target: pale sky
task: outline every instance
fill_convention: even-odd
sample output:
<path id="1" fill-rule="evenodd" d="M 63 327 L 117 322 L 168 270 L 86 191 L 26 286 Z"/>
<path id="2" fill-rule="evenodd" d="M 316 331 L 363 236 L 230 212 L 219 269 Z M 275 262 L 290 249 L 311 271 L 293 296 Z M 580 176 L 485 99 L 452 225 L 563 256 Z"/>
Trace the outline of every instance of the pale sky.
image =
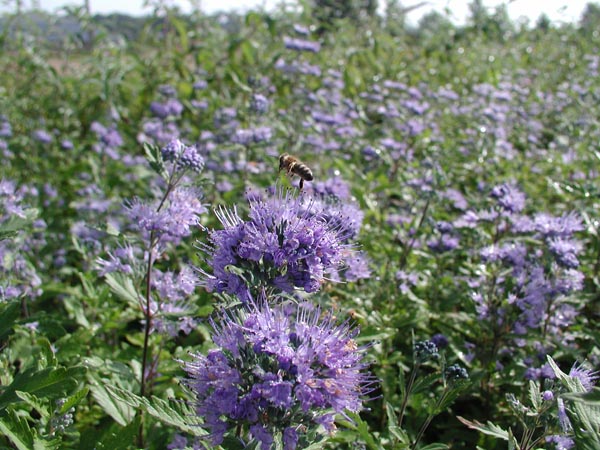
<path id="1" fill-rule="evenodd" d="M 533 24 L 541 13 L 545 12 L 553 21 L 577 21 L 589 0 L 503 0 L 508 3 L 508 10 L 511 18 L 516 19 L 522 16 L 528 17 Z M 448 7 L 456 23 L 462 23 L 468 13 L 469 0 L 430 0 L 428 5 L 417 9 L 409 14 L 410 22 L 416 22 L 421 15 L 433 9 L 441 11 Z M 196 0 L 200 5 L 202 10 L 208 13 L 212 13 L 219 10 L 234 10 L 243 11 L 256 6 L 264 6 L 268 8 L 280 3 L 282 0 Z M 90 0 L 93 13 L 103 13 L 116 12 L 127 13 L 136 15 L 151 12 L 150 8 L 142 9 L 143 0 Z M 26 8 L 37 1 L 44 10 L 54 11 L 66 4 L 82 4 L 84 0 L 23 0 Z M 170 0 L 170 4 L 178 4 L 184 11 L 189 9 L 191 0 Z M 0 7 L 0 11 L 9 11 L 15 0 L 3 0 Z M 493 7 L 504 2 L 500 0 L 484 0 L 484 4 L 493 10 Z M 400 2 L 405 7 L 421 2 L 418 0 L 404 0 Z M 381 5 L 385 5 L 385 0 L 379 0 Z M 10 6 L 4 6 L 7 2 Z"/>

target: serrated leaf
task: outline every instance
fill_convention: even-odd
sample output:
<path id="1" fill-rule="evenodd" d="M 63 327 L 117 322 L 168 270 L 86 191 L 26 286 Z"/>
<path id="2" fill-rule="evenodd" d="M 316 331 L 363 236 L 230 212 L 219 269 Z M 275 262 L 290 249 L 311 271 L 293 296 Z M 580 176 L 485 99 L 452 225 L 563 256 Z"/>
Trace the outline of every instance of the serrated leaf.
<path id="1" fill-rule="evenodd" d="M 436 410 L 436 414 L 446 409 L 450 405 L 460 396 L 462 392 L 466 390 L 471 384 L 470 380 L 456 380 L 449 390 L 445 393 L 443 400 L 439 404 Z"/>
<path id="2" fill-rule="evenodd" d="M 94 398 L 107 414 L 115 420 L 115 422 L 122 426 L 126 426 L 131 423 L 136 413 L 135 408 L 126 402 L 110 394 L 107 389 L 107 385 L 102 380 L 93 378 L 90 389 Z"/>
<path id="3" fill-rule="evenodd" d="M 593 405 L 600 406 L 600 388 L 595 387 L 592 391 L 588 392 L 574 393 L 567 393 L 560 396 L 566 399 L 576 401 L 583 401 L 589 404 L 589 405 Z"/>
<path id="4" fill-rule="evenodd" d="M 120 273 L 114 272 L 105 275 L 105 279 L 110 288 L 113 293 L 130 304 L 131 306 L 138 307 L 140 298 L 132 279 Z"/>
<path id="5" fill-rule="evenodd" d="M 31 394 L 27 392 L 19 391 L 14 392 L 18 398 L 22 400 L 28 405 L 36 410 L 40 414 L 41 418 L 46 419 L 50 418 L 50 413 L 48 408 L 46 404 L 36 396 Z"/>
<path id="6" fill-rule="evenodd" d="M 520 446 L 519 445 L 516 439 L 513 434 L 511 429 L 509 427 L 508 434 L 508 450 L 518 450 L 516 449 Z"/>
<path id="7" fill-rule="evenodd" d="M 38 357 L 38 361 L 44 365 L 39 368 L 58 365 L 58 361 L 56 357 L 55 353 L 49 340 L 45 337 L 41 337 L 36 340 L 37 345 L 40 350 L 40 354 Z"/>
<path id="8" fill-rule="evenodd" d="M 2 317 L 2 320 L 0 320 L 0 341 L 4 341 L 8 336 L 8 335 L 13 333 L 14 329 L 14 324 L 18 319 L 20 315 L 20 301 L 11 301 L 0 305 L 0 317 Z"/>
<path id="9" fill-rule="evenodd" d="M 440 381 L 441 377 L 440 373 L 433 373 L 422 377 L 417 378 L 409 394 L 413 394 L 425 391 L 429 391 L 432 385 L 436 382 Z"/>
<path id="10" fill-rule="evenodd" d="M 133 408 L 139 408 L 145 411 L 152 416 L 169 425 L 174 426 L 185 432 L 189 433 L 195 436 L 202 436 L 207 434 L 206 431 L 200 428 L 201 422 L 193 409 L 186 402 L 173 400 L 167 401 L 156 397 L 144 398 L 123 389 L 113 386 L 107 385 L 106 390 L 115 400 L 126 403 Z"/>
<path id="11" fill-rule="evenodd" d="M 465 425 L 470 428 L 491 436 L 508 441 L 509 441 L 509 432 L 489 421 L 485 424 L 477 421 L 470 421 L 460 416 L 456 416 L 458 420 Z"/>
<path id="12" fill-rule="evenodd" d="M 450 448 L 448 445 L 440 443 L 433 443 L 420 448 L 420 450 L 446 450 Z"/>
<path id="13" fill-rule="evenodd" d="M 547 356 L 548 362 L 552 368 L 556 376 L 568 390 L 569 392 L 574 393 L 581 393 L 586 392 L 586 390 L 579 379 L 571 376 L 561 371 L 558 366 L 550 356 Z"/>
<path id="14" fill-rule="evenodd" d="M 409 444 L 410 440 L 408 436 L 404 430 L 398 426 L 398 418 L 394 410 L 392 405 L 387 401 L 385 405 L 386 409 L 386 413 L 388 421 L 388 429 L 389 433 L 393 436 L 400 442 L 405 444 Z"/>
<path id="15" fill-rule="evenodd" d="M 5 221 L 0 224 L 0 241 L 13 237 L 18 234 L 18 232 L 26 228 L 30 227 L 33 222 L 39 215 L 39 211 L 33 207 L 22 212 L 24 218 L 13 214 Z"/>
<path id="16" fill-rule="evenodd" d="M 0 434 L 4 436 L 19 450 L 31 450 L 33 447 L 34 435 L 28 424 L 26 419 L 23 417 L 18 417 L 14 411 L 8 411 L 0 420 Z"/>
<path id="17" fill-rule="evenodd" d="M 12 403 L 18 400 L 16 391 L 20 391 L 27 392 L 41 398 L 46 397 L 57 398 L 74 389 L 78 383 L 77 379 L 82 377 L 84 369 L 77 367 L 73 368 L 48 368 L 38 371 L 34 369 L 29 369 L 16 375 L 12 383 L 6 387 L 0 398 L 0 410 L 4 409 Z"/>
<path id="18" fill-rule="evenodd" d="M 553 370 L 555 375 L 559 380 L 568 385 L 570 380 L 570 378 L 566 373 L 562 372 L 562 371 L 550 356 L 548 354 L 547 359 L 547 360 L 549 364 Z"/>
<path id="19" fill-rule="evenodd" d="M 144 143 L 143 146 L 146 157 L 152 169 L 162 177 L 163 179 L 168 180 L 169 177 L 163 160 L 161 151 L 159 147 L 155 145 Z"/>
<path id="20" fill-rule="evenodd" d="M 541 406 L 541 398 L 539 384 L 532 380 L 529 380 L 529 398 L 535 412 L 538 412 Z"/>
<path id="21" fill-rule="evenodd" d="M 353 429 L 355 429 L 363 440 L 369 449 L 376 450 L 380 450 L 382 447 L 377 443 L 373 437 L 369 432 L 368 426 L 366 422 L 362 420 L 359 414 L 355 413 L 351 413 L 347 415 L 354 423 Z"/>
<path id="22" fill-rule="evenodd" d="M 72 408 L 78 405 L 87 395 L 89 391 L 89 389 L 87 386 L 72 395 L 67 397 L 58 412 L 60 414 L 64 414 L 68 412 Z"/>

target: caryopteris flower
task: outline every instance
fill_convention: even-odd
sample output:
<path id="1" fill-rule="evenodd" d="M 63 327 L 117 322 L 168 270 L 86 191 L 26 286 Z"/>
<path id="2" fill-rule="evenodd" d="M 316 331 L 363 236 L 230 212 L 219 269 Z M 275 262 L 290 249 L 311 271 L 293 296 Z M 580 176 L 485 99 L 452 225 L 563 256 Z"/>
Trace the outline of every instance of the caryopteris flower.
<path id="1" fill-rule="evenodd" d="M 247 301 L 252 294 L 250 286 L 257 288 L 269 286 L 281 291 L 291 293 L 298 288 L 310 293 L 318 290 L 327 274 L 337 271 L 346 259 L 351 246 L 346 239 L 350 232 L 346 226 L 348 222 L 328 214 L 320 208 L 318 203 L 304 200 L 291 194 L 279 192 L 274 196 L 266 199 L 254 198 L 249 199 L 250 207 L 249 217 L 245 220 L 238 215 L 236 210 L 219 209 L 216 213 L 224 228 L 210 232 L 210 244 L 202 249 L 209 254 L 208 262 L 213 274 L 205 274 L 207 287 L 211 290 L 236 295 L 243 301 Z"/>
<path id="2" fill-rule="evenodd" d="M 581 363 L 575 363 L 569 372 L 569 376 L 580 381 L 585 390 L 589 393 L 593 388 L 598 378 L 599 378 L 598 373 L 591 369 L 585 368 Z"/>
<path id="3" fill-rule="evenodd" d="M 198 224 L 199 216 L 207 210 L 200 200 L 201 194 L 197 189 L 178 187 L 172 191 L 167 201 L 159 211 L 156 203 L 148 204 L 135 199 L 126 206 L 126 212 L 134 228 L 146 235 L 152 234 L 160 246 L 168 243 L 178 244 L 181 239 L 190 235 L 193 227 Z"/>
<path id="4" fill-rule="evenodd" d="M 192 361 L 182 363 L 189 377 L 186 383 L 196 396 L 196 412 L 203 418 L 210 432 L 210 441 L 216 445 L 220 444 L 228 431 L 237 430 L 250 435 L 268 449 L 275 435 L 281 435 L 288 448 L 293 449 L 307 432 L 325 424 L 328 432 L 335 432 L 334 416 L 348 411 L 356 412 L 362 409 L 363 396 L 369 393 L 373 378 L 365 370 L 364 349 L 358 346 L 355 340 L 357 332 L 346 323 L 337 325 L 330 316 L 323 318 L 320 310 L 307 305 L 278 305 L 272 308 L 264 301 L 259 305 L 253 302 L 231 313 L 222 313 L 218 321 L 213 321 L 213 340 L 217 347 L 205 355 L 195 354 Z"/>
<path id="5" fill-rule="evenodd" d="M 179 170 L 189 169 L 195 172 L 200 172 L 204 166 L 204 159 L 196 146 L 187 146 L 178 139 L 174 139 L 161 150 L 162 155 L 164 160 L 174 162 Z"/>

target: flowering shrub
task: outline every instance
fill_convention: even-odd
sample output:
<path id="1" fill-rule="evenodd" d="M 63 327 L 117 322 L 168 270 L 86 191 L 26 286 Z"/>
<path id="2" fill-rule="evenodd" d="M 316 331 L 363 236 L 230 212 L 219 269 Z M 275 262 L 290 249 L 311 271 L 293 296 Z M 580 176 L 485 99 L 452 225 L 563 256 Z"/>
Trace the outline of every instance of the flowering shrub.
<path id="1" fill-rule="evenodd" d="M 293 8 L 220 16 L 175 11 L 156 1 L 158 18 L 101 17 L 76 8 L 59 17 L 38 14 L 30 21 L 25 10 L 4 18 L 10 38 L 1 40 L 0 133 L 0 440 L 1 448 L 122 448 L 329 449 L 514 448 L 600 448 L 596 386 L 599 365 L 598 294 L 600 290 L 600 241 L 598 171 L 600 66 L 597 11 L 591 5 L 579 24 L 544 20 L 515 27 L 500 7 L 494 14 L 474 1 L 467 25 L 457 26 L 442 15 L 426 15 L 417 27 L 404 27 L 404 11 L 390 1 L 383 18 L 363 12 L 320 22 L 312 1 Z M 309 169 L 303 183 L 278 168 L 281 154 L 296 156 Z"/>

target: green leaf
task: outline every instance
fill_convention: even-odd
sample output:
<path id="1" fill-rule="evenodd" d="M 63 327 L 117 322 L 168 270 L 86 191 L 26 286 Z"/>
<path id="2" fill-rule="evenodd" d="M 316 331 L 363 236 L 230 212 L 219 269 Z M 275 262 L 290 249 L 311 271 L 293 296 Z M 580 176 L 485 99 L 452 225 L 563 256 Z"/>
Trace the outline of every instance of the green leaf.
<path id="1" fill-rule="evenodd" d="M 79 367 L 72 368 L 48 368 L 38 371 L 34 369 L 29 369 L 16 375 L 12 383 L 6 387 L 0 398 L 0 410 L 4 409 L 12 403 L 18 400 L 17 391 L 22 391 L 40 397 L 59 398 L 74 389 L 79 384 L 77 380 L 82 378 L 85 369 Z"/>
<path id="2" fill-rule="evenodd" d="M 416 379 L 411 390 L 409 394 L 414 394 L 425 391 L 429 391 L 432 385 L 437 382 L 441 380 L 441 375 L 438 373 L 433 373 L 425 376 L 419 377 Z"/>
<path id="3" fill-rule="evenodd" d="M 389 433 L 397 439 L 401 443 L 406 444 L 410 444 L 410 440 L 408 435 L 403 429 L 398 426 L 398 418 L 394 410 L 392 405 L 387 401 L 385 405 L 386 409 L 386 413 L 388 421 L 388 429 Z"/>
<path id="4" fill-rule="evenodd" d="M 4 304 L 0 303 L 0 316 L 3 320 L 0 320 L 0 341 L 4 341 L 8 336 L 14 332 L 14 323 L 18 320 L 20 313 L 20 301 L 11 301 Z"/>
<path id="5" fill-rule="evenodd" d="M 193 408 L 183 401 L 171 400 L 167 401 L 156 397 L 146 398 L 141 397 L 123 389 L 114 386 L 106 385 L 106 391 L 115 401 L 128 404 L 130 407 L 142 409 L 152 416 L 164 423 L 178 428 L 182 431 L 189 433 L 195 436 L 201 436 L 206 435 L 206 431 L 200 428 L 201 423 L 198 418 Z"/>
<path id="6" fill-rule="evenodd" d="M 420 448 L 420 450 L 446 450 L 450 448 L 448 445 L 440 443 L 433 443 Z"/>
<path id="7" fill-rule="evenodd" d="M 144 143 L 143 146 L 146 157 L 152 169 L 162 177 L 163 179 L 168 180 L 169 176 L 163 160 L 161 151 L 159 147 L 155 145 Z"/>
<path id="8" fill-rule="evenodd" d="M 458 420 L 465 425 L 470 428 L 481 432 L 485 434 L 504 440 L 509 441 L 509 431 L 507 431 L 489 421 L 485 424 L 477 421 L 470 421 L 460 416 L 456 416 Z"/>
<path id="9" fill-rule="evenodd" d="M 116 295 L 130 304 L 131 306 L 138 307 L 140 303 L 140 298 L 141 298 L 136 289 L 132 279 L 121 273 L 114 272 L 105 275 L 105 279 L 111 290 Z"/>
<path id="10" fill-rule="evenodd" d="M 55 354 L 54 350 L 52 349 L 52 345 L 48 339 L 44 337 L 40 337 L 36 342 L 40 351 L 40 353 L 38 357 L 38 361 L 43 364 L 41 367 L 56 366 L 58 365 L 58 361 Z"/>
<path id="11" fill-rule="evenodd" d="M 589 405 L 593 405 L 600 406 L 600 388 L 594 387 L 592 391 L 588 392 L 576 393 L 567 393 L 560 396 L 566 399 L 576 401 L 583 401 L 589 404 Z"/>
<path id="12" fill-rule="evenodd" d="M 380 446 L 369 432 L 368 426 L 366 422 L 362 420 L 359 414 L 355 413 L 349 413 L 348 416 L 354 423 L 347 427 L 353 429 L 357 431 L 359 435 L 363 440 L 369 449 L 374 450 L 379 450 L 383 448 Z"/>
<path id="13" fill-rule="evenodd" d="M 60 437 L 51 439 L 39 437 L 35 429 L 31 429 L 25 417 L 20 417 L 14 411 L 10 410 L 0 420 L 0 436 L 3 436 L 10 440 L 14 447 L 20 450 L 58 450 L 62 448 Z"/>
<path id="14" fill-rule="evenodd" d="M 31 208 L 23 211 L 24 218 L 13 214 L 5 221 L 0 225 L 0 241 L 13 237 L 18 234 L 18 232 L 31 226 L 32 222 L 38 217 L 39 213 L 38 209 Z"/>
<path id="15" fill-rule="evenodd" d="M 530 379 L 529 384 L 529 397 L 530 401 L 533 406 L 535 411 L 538 412 L 541 406 L 541 397 L 538 383 Z"/>
<path id="16" fill-rule="evenodd" d="M 25 418 L 17 416 L 14 411 L 8 411 L 0 420 L 0 434 L 8 438 L 15 447 L 19 450 L 28 450 L 33 449 L 34 435 Z"/>
<path id="17" fill-rule="evenodd" d="M 28 405 L 39 413 L 42 419 L 47 420 L 50 416 L 50 412 L 48 406 L 40 399 L 36 396 L 26 392 L 20 391 L 16 391 L 15 393 L 18 398 L 22 400 Z"/>
<path id="18" fill-rule="evenodd" d="M 135 408 L 128 403 L 110 394 L 107 389 L 108 385 L 103 380 L 92 377 L 90 389 L 94 398 L 107 414 L 121 426 L 126 426 L 131 423 L 135 415 Z"/>
<path id="19" fill-rule="evenodd" d="M 60 414 L 64 414 L 68 412 L 72 408 L 78 405 L 87 395 L 89 391 L 89 387 L 85 387 L 72 395 L 67 397 L 58 412 Z"/>
<path id="20" fill-rule="evenodd" d="M 561 370 L 552 358 L 552 357 L 548 355 L 547 360 L 549 364 L 553 370 L 556 377 L 560 380 L 564 382 L 569 382 L 567 381 L 571 378 Z"/>
<path id="21" fill-rule="evenodd" d="M 98 450 L 128 450 L 132 448 L 132 443 L 136 441 L 137 435 L 139 431 L 139 417 L 136 417 L 129 425 L 123 426 L 115 427 L 116 431 L 111 430 L 106 432 L 98 441 L 94 447 Z"/>
<path id="22" fill-rule="evenodd" d="M 436 414 L 443 411 L 457 399 L 461 394 L 464 391 L 471 385 L 471 380 L 455 380 L 451 387 L 446 393 L 443 399 L 438 406 L 435 412 Z"/>

